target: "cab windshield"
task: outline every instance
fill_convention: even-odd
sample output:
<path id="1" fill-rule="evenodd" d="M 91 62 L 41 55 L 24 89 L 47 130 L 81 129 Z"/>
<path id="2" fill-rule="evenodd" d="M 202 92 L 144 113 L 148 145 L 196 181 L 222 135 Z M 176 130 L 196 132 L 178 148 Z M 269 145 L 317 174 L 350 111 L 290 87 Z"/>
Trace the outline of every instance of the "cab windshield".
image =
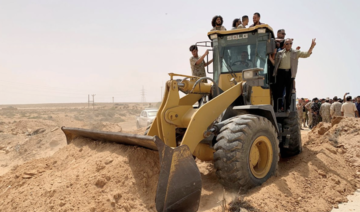
<path id="1" fill-rule="evenodd" d="M 266 76 L 268 69 L 268 57 L 266 53 L 266 44 L 269 38 L 269 33 L 264 33 L 250 32 L 248 33 L 232 35 L 227 35 L 220 37 L 214 44 L 214 54 L 219 56 L 217 61 L 214 61 L 214 71 L 218 73 L 216 73 L 218 79 L 219 74 L 232 72 L 237 73 L 241 72 L 246 69 L 253 68 L 263 68 L 264 70 L 258 74 Z"/>

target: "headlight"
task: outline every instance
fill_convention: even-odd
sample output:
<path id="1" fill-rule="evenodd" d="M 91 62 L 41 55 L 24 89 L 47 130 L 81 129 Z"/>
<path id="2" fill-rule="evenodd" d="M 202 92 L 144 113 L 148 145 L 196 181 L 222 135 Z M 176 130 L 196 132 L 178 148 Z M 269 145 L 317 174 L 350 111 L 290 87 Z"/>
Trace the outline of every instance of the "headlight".
<path id="1" fill-rule="evenodd" d="M 254 77 L 254 72 L 252 71 L 247 71 L 245 72 L 244 73 L 244 80 L 249 79 Z"/>

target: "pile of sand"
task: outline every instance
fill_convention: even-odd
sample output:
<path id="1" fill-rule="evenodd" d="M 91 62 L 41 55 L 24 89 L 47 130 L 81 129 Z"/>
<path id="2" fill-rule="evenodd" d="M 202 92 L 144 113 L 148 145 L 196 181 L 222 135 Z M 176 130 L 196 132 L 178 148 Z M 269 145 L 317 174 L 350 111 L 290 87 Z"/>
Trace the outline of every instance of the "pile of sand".
<path id="1" fill-rule="evenodd" d="M 1 211 L 107 211 L 111 211 L 115 209 L 122 211 L 155 211 L 155 204 L 154 200 L 159 169 L 159 162 L 157 152 L 136 147 L 95 142 L 91 142 L 84 140 L 77 140 L 61 149 L 51 157 L 41 159 L 33 160 L 13 169 L 10 173 L 6 174 L 0 178 L 0 199 L 2 200 Z"/>
<path id="2" fill-rule="evenodd" d="M 137 147 L 83 140 L 77 140 L 70 144 L 60 149 L 51 157 L 33 160 L 15 168 L 10 172 L 0 177 L 0 187 L 1 211 L 113 211 L 155 211 L 155 196 L 159 170 L 158 152 Z M 329 211 L 340 203 L 347 201 L 346 196 L 354 192 L 356 188 L 360 186 L 359 153 L 360 137 L 360 119 L 342 119 L 332 125 L 321 123 L 308 134 L 303 134 L 303 151 L 300 155 L 280 161 L 277 174 L 261 186 L 252 190 L 242 197 L 232 194 L 224 193 L 222 186 L 218 183 L 212 163 L 196 161 L 201 172 L 203 183 L 202 195 L 200 203 L 200 211 L 222 211 L 221 203 L 225 203 L 236 212 L 240 206 L 250 211 Z M 135 132 L 141 134 L 144 130 L 139 130 Z"/>
<path id="3" fill-rule="evenodd" d="M 329 211 L 334 207 L 336 208 L 339 203 L 347 201 L 346 196 L 353 193 L 356 188 L 360 188 L 360 171 L 358 167 L 358 162 L 360 158 L 359 150 L 360 140 L 359 132 L 360 130 L 360 120 L 349 118 L 343 119 L 339 118 L 332 125 L 321 123 L 306 135 L 302 135 L 303 141 L 303 151 L 300 155 L 287 159 L 282 159 L 279 164 L 278 174 L 269 180 L 261 187 L 255 189 L 245 196 L 244 200 L 261 211 L 296 211 Z"/>
<path id="4" fill-rule="evenodd" d="M 0 148 L 0 175 L 6 172 L 14 166 L 33 159 L 41 158 L 50 156 L 60 148 L 66 145 L 64 141 L 64 136 L 56 122 L 49 120 L 22 120 L 0 124 L 0 141 L 1 139 Z"/>

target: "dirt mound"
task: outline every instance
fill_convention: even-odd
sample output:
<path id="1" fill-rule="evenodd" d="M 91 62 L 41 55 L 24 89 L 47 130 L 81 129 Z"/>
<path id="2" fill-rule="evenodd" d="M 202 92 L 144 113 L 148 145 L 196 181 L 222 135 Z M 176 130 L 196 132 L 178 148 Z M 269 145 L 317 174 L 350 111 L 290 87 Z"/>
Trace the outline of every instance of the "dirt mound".
<path id="1" fill-rule="evenodd" d="M 1 210 L 6 211 L 109 211 L 115 210 L 124 211 L 156 211 L 154 202 L 159 170 L 158 152 L 136 147 L 95 142 L 91 142 L 84 140 L 77 140 L 61 149 L 51 157 L 42 159 L 33 160 L 13 169 L 12 172 L 0 177 L 0 186 L 2 203 Z"/>
<path id="2" fill-rule="evenodd" d="M 64 136 L 59 127 L 54 121 L 46 120 L 21 120 L 5 123 L 0 126 L 0 147 L 0 167 L 1 165 L 0 175 L 6 172 L 16 165 L 21 164 L 29 160 L 50 156 L 60 148 L 66 144 Z"/>
<path id="3" fill-rule="evenodd" d="M 360 187 L 360 170 L 358 167 L 358 162 L 360 158 L 360 138 L 359 134 L 360 128 L 360 120 L 352 118 L 341 119 L 332 126 L 326 123 L 321 123 L 310 132 L 302 136 L 303 144 L 303 152 L 299 155 L 289 159 L 282 159 L 279 163 L 278 175 L 269 180 L 261 187 L 254 189 L 244 197 L 244 201 L 250 203 L 253 207 L 263 211 L 329 211 L 339 203 L 347 201 L 346 195 L 354 193 L 355 189 Z"/>
<path id="4" fill-rule="evenodd" d="M 60 149 L 51 157 L 33 160 L 15 168 L 10 172 L 0 177 L 0 198 L 4 201 L 0 207 L 1 211 L 64 211 L 68 210 L 79 211 L 155 211 L 155 196 L 159 170 L 158 152 L 137 147 L 81 140 L 76 140 L 71 144 Z M 277 174 L 261 186 L 250 191 L 245 195 L 241 196 L 224 192 L 223 187 L 218 183 L 212 162 L 196 161 L 201 173 L 203 184 L 202 194 L 200 202 L 200 211 L 222 211 L 224 207 L 235 210 L 243 206 L 249 211 L 329 211 L 339 203 L 347 201 L 346 196 L 352 193 L 360 184 L 360 171 L 358 162 L 360 157 L 360 119 L 345 118 L 333 125 L 321 123 L 308 134 L 303 133 L 303 151 L 300 155 L 290 158 L 280 160 Z M 143 134 L 143 128 L 129 133 Z"/>

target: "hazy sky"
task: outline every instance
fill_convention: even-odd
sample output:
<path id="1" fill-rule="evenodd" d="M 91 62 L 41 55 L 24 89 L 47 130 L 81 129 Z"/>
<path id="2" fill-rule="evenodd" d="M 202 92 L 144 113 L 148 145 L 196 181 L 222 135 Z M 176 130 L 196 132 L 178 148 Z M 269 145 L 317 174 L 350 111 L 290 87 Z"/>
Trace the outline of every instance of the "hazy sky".
<path id="1" fill-rule="evenodd" d="M 114 96 L 116 102 L 134 102 L 141 101 L 142 87 L 146 93 L 146 101 L 160 101 L 161 87 L 169 78 L 167 73 L 191 74 L 189 59 L 191 54 L 187 48 L 196 42 L 208 40 L 207 33 L 211 28 L 211 20 L 214 15 L 222 15 L 224 19 L 224 26 L 230 30 L 233 19 L 249 14 L 252 24 L 252 14 L 258 11 L 261 15 L 261 21 L 270 25 L 275 30 L 286 28 L 287 37 L 295 38 L 293 46 L 301 46 L 303 50 L 308 50 L 312 38 L 317 38 L 317 44 L 310 58 L 300 60 L 296 81 L 298 97 L 331 97 L 337 95 L 342 97 L 345 92 L 349 92 L 354 96 L 360 95 L 359 83 L 360 75 L 359 67 L 360 53 L 359 35 L 360 1 L 321 1 L 317 0 L 283 1 L 198 1 L 191 0 L 165 1 L 81 0 L 0 0 L 0 104 L 80 102 L 87 102 L 88 94 L 96 94 L 95 101 L 110 102 Z M 200 55 L 205 50 L 200 49 Z"/>

